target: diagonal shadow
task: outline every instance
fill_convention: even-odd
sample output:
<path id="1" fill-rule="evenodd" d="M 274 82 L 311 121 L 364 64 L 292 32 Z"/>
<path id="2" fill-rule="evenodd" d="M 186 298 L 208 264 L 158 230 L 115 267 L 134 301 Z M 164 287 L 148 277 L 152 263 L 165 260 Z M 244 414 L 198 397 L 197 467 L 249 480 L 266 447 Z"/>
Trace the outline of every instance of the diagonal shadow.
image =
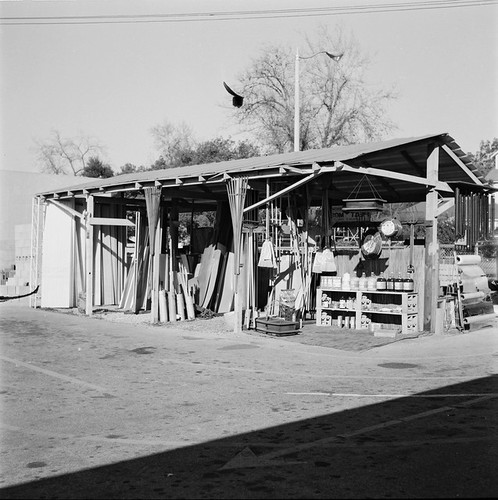
<path id="1" fill-rule="evenodd" d="M 0 489 L 0 498 L 65 498 L 69 499 L 120 498 L 414 498 L 496 497 L 498 486 L 496 467 L 498 455 L 498 376 L 489 376 L 409 396 L 276 426 L 204 443 Z M 331 397 L 324 393 L 299 397 Z"/>

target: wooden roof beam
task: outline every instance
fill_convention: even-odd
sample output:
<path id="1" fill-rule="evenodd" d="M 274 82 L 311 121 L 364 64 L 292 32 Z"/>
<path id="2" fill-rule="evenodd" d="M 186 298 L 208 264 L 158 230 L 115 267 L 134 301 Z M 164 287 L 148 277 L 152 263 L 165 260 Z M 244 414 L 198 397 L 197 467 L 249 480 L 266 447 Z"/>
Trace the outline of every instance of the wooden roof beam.
<path id="1" fill-rule="evenodd" d="M 420 176 L 425 176 L 425 171 L 410 155 L 406 150 L 401 150 L 401 154 L 406 161 L 418 172 Z"/>
<path id="2" fill-rule="evenodd" d="M 397 191 L 393 189 L 391 185 L 382 177 L 381 177 L 377 179 L 379 180 L 379 181 L 386 190 L 391 194 L 393 198 L 397 198 L 399 199 L 400 197 Z M 367 168 L 374 168 L 368 161 L 364 160 L 363 159 L 362 164 Z"/>
<path id="3" fill-rule="evenodd" d="M 484 185 L 483 184 L 478 178 L 452 150 L 450 147 L 445 144 L 441 147 L 462 169 L 474 182 L 480 185 Z"/>
<path id="4" fill-rule="evenodd" d="M 113 218 L 93 217 L 89 217 L 89 225 L 98 225 L 121 226 L 130 226 L 132 227 L 136 225 L 129 220 L 124 218 Z"/>
<path id="5" fill-rule="evenodd" d="M 311 173 L 312 169 L 306 168 L 301 168 L 293 166 L 288 165 L 284 165 L 284 166 L 279 167 L 279 172 L 285 174 L 291 173 L 298 174 L 302 174 L 302 175 Z M 319 165 L 318 168 L 320 168 Z"/>
<path id="6" fill-rule="evenodd" d="M 125 206 L 145 206 L 145 199 L 128 198 L 108 197 L 101 196 L 95 195 L 94 198 L 94 202 L 98 204 L 116 205 Z"/>
<path id="7" fill-rule="evenodd" d="M 353 167 L 343 164 L 343 170 L 352 172 L 381 177 L 391 178 L 414 184 L 424 185 L 440 191 L 453 192 L 453 189 L 448 184 L 448 183 L 436 180 L 432 181 L 423 177 L 420 177 L 408 174 L 403 174 L 398 172 L 375 168 L 361 167 Z M 322 171 L 325 173 L 329 171 L 327 167 L 323 167 Z"/>
<path id="8" fill-rule="evenodd" d="M 301 179 L 295 183 L 283 189 L 264 199 L 259 201 L 251 206 L 244 208 L 243 213 L 245 213 L 267 203 L 272 200 L 278 198 L 302 185 L 307 183 L 314 179 L 318 175 L 320 174 L 320 170 L 316 170 L 316 171 L 309 175 Z"/>
<path id="9" fill-rule="evenodd" d="M 437 208 L 436 211 L 436 216 L 440 217 L 439 216 L 451 208 L 455 205 L 455 200 L 456 199 L 453 198 L 449 199 L 444 199 L 439 203 Z"/>
<path id="10" fill-rule="evenodd" d="M 83 218 L 83 214 L 64 204 L 58 201 L 51 199 L 47 199 L 46 201 L 56 206 L 67 213 L 68 214 L 72 216 L 77 217 L 81 219 Z"/>

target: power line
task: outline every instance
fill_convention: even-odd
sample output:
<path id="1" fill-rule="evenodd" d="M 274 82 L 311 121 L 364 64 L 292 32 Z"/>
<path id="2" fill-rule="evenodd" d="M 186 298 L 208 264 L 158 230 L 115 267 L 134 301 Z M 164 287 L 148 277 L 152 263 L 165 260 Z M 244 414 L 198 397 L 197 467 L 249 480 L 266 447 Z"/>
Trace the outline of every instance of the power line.
<path id="1" fill-rule="evenodd" d="M 305 17 L 382 13 L 391 12 L 409 12 L 421 10 L 430 10 L 469 7 L 480 7 L 498 4 L 498 0 L 421 0 L 402 3 L 385 3 L 376 5 L 372 3 L 354 6 L 320 7 L 259 10 L 242 10 L 211 12 L 204 12 L 156 14 L 122 14 L 100 15 L 50 16 L 0 17 L 0 25 L 13 25 L 17 26 L 32 25 L 110 24 L 168 23 L 211 21 L 224 21 Z"/>

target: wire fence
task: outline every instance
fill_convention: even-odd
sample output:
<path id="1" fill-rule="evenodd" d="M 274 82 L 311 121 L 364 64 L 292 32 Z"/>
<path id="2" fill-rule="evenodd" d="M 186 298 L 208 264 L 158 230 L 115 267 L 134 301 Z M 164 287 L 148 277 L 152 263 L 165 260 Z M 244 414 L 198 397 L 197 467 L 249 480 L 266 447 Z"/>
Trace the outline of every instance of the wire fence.
<path id="1" fill-rule="evenodd" d="M 471 255 L 475 254 L 480 255 L 481 259 L 480 267 L 488 278 L 497 278 L 498 267 L 497 258 L 493 257 L 485 257 L 480 254 L 478 245 L 476 252 L 469 251 L 466 247 L 461 247 L 453 245 L 447 245 L 441 244 L 440 247 L 439 258 L 440 264 L 454 264 L 455 262 L 454 251 L 459 255 Z"/>

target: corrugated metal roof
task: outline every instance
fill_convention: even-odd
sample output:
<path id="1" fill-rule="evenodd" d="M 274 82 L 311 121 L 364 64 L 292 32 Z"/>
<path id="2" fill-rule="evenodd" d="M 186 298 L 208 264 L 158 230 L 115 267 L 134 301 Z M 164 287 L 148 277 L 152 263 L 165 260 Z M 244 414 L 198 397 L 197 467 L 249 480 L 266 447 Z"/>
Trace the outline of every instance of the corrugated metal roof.
<path id="1" fill-rule="evenodd" d="M 274 155 L 188 166 L 120 175 L 104 179 L 94 179 L 60 188 L 55 191 L 37 193 L 44 196 L 75 194 L 96 190 L 103 192 L 108 190 L 133 189 L 133 184 L 138 183 L 137 188 L 144 184 L 158 182 L 174 181 L 174 186 L 182 185 L 182 180 L 200 177 L 223 180 L 223 175 L 249 175 L 257 173 L 263 180 L 266 175 L 274 174 L 272 170 L 285 166 L 300 168 L 308 168 L 315 164 L 323 166 L 341 162 L 356 166 L 371 165 L 413 175 L 420 175 L 421 170 L 425 168 L 426 146 L 435 141 L 441 145 L 447 145 L 468 169 L 474 172 L 475 168 L 469 158 L 461 149 L 451 136 L 446 133 L 407 138 L 402 138 L 385 141 L 292 152 Z M 442 158 L 440 162 L 440 179 L 446 181 L 469 181 L 470 177 L 460 166 L 453 168 L 455 161 Z"/>

